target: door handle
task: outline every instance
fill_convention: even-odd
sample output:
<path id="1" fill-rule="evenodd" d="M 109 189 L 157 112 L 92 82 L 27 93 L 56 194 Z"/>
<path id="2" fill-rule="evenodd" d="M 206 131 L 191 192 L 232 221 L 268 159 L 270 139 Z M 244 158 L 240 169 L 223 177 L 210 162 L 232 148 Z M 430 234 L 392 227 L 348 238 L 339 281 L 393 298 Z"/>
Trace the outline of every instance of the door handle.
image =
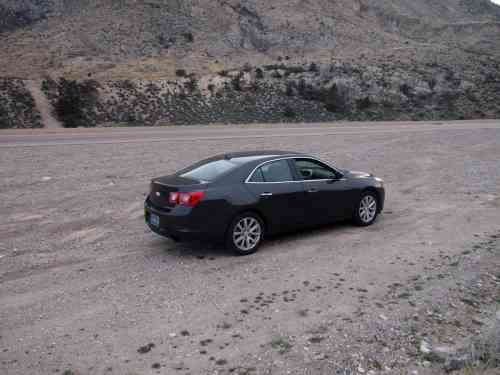
<path id="1" fill-rule="evenodd" d="M 270 192 L 264 192 L 266 193 L 261 193 L 260 196 L 264 198 L 269 197 L 270 197 L 274 194 Z"/>
<path id="2" fill-rule="evenodd" d="M 310 189 L 306 192 L 311 193 L 315 193 L 319 191 L 316 189 Z"/>

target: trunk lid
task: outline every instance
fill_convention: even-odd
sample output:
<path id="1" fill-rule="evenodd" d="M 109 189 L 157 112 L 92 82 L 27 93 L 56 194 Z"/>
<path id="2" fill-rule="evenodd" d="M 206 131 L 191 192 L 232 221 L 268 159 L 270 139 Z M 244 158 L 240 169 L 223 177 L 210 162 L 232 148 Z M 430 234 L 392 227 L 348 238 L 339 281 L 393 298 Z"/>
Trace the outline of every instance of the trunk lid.
<path id="1" fill-rule="evenodd" d="M 154 206 L 161 207 L 172 207 L 176 205 L 169 203 L 169 196 L 171 192 L 184 191 L 195 191 L 206 190 L 207 184 L 194 179 L 186 178 L 175 175 L 167 176 L 156 178 L 151 181 L 149 200 Z"/>

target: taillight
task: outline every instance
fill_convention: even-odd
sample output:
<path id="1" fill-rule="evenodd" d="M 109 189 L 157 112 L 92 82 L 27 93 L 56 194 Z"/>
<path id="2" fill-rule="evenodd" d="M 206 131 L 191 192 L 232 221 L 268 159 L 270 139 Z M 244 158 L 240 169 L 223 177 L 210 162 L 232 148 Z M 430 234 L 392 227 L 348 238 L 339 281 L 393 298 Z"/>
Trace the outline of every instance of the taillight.
<path id="1" fill-rule="evenodd" d="M 193 192 L 171 192 L 169 196 L 169 202 L 172 204 L 178 204 L 188 206 L 193 206 L 197 204 L 204 194 L 204 192 L 202 191 L 197 191 Z"/>
<path id="2" fill-rule="evenodd" d="M 169 203 L 174 205 L 178 203 L 179 201 L 179 192 L 170 192 L 169 197 Z"/>

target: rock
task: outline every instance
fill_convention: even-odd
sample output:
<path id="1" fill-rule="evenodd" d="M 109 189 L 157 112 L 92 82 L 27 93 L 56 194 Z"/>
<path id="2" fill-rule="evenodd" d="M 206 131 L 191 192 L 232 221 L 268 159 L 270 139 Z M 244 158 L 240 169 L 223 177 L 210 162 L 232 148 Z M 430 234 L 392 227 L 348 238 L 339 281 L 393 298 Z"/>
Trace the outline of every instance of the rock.
<path id="1" fill-rule="evenodd" d="M 154 343 L 150 343 L 146 345 L 139 348 L 138 348 L 137 352 L 141 354 L 143 354 L 147 353 L 151 351 L 151 349 L 155 347 L 155 345 Z"/>
<path id="2" fill-rule="evenodd" d="M 447 361 L 446 362 L 444 366 L 445 371 L 449 372 L 463 369 L 467 364 L 470 359 L 468 355 L 464 355 L 460 356 L 456 356 L 452 358 Z"/>
<path id="3" fill-rule="evenodd" d="M 424 340 L 422 340 L 420 344 L 420 348 L 419 348 L 421 353 L 424 354 L 430 354 L 431 352 L 431 345 L 429 343 Z"/>
<path id="4" fill-rule="evenodd" d="M 421 341 L 420 347 L 420 351 L 424 356 L 427 361 L 433 362 L 444 363 L 456 355 L 457 351 L 454 348 L 446 346 L 433 346 L 424 340 Z"/>
<path id="5" fill-rule="evenodd" d="M 387 321 L 388 319 L 385 315 L 381 314 L 380 313 L 379 318 L 382 320 Z"/>
<path id="6" fill-rule="evenodd" d="M 322 353 L 318 353 L 313 357 L 315 361 L 316 360 L 325 360 L 327 358 L 326 354 Z"/>

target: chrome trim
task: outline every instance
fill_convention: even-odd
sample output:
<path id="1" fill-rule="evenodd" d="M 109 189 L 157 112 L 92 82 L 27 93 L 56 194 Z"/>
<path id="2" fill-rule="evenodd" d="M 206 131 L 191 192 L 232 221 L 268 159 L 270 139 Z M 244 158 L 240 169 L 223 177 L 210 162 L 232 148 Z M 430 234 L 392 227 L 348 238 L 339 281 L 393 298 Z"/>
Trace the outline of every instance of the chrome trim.
<path id="1" fill-rule="evenodd" d="M 326 179 L 304 180 L 293 180 L 289 181 L 269 182 L 253 182 L 249 181 L 257 169 L 258 169 L 264 165 L 273 162 L 282 160 L 297 159 L 307 159 L 319 162 L 329 167 L 342 176 L 342 177 L 337 180 L 342 181 L 346 180 L 343 173 L 336 168 L 325 162 L 320 159 L 308 156 L 285 156 L 287 157 L 278 158 L 270 160 L 263 162 L 255 167 L 248 176 L 243 183 L 252 184 L 267 184 L 290 183 L 294 183 L 313 182 L 330 181 L 333 179 Z"/>

